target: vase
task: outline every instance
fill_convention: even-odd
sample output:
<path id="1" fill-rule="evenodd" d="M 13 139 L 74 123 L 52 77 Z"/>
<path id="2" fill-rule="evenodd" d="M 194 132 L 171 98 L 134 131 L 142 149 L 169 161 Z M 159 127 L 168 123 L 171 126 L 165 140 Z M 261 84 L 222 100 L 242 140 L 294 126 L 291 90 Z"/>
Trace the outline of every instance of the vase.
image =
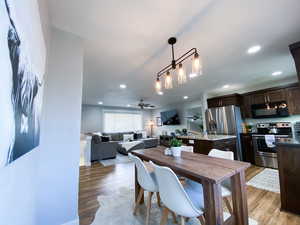
<path id="1" fill-rule="evenodd" d="M 181 155 L 182 147 L 171 147 L 172 153 L 174 157 L 180 157 Z"/>

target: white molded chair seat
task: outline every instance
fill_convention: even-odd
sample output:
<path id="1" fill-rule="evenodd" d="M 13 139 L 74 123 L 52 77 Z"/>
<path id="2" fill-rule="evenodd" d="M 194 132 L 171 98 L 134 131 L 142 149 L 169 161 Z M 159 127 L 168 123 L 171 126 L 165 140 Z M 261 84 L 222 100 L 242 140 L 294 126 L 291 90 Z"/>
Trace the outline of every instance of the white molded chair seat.
<path id="1" fill-rule="evenodd" d="M 184 187 L 184 189 L 187 194 L 196 208 L 199 210 L 204 211 L 204 202 L 203 189 L 201 184 L 198 189 L 196 189 L 192 187 L 188 184 L 187 183 Z"/>
<path id="2" fill-rule="evenodd" d="M 158 184 L 161 199 L 167 209 L 179 215 L 183 218 L 186 217 L 190 218 L 195 217 L 199 217 L 203 216 L 204 212 L 204 205 L 203 190 L 201 185 L 196 191 L 192 186 L 189 186 L 189 184 L 184 188 L 176 175 L 170 168 L 166 167 L 162 167 L 152 163 L 155 168 L 155 173 Z M 164 215 L 162 221 L 165 218 Z"/>
<path id="3" fill-rule="evenodd" d="M 225 159 L 232 160 L 234 160 L 234 156 L 233 152 L 227 151 L 223 151 L 215 149 L 213 149 L 209 152 L 208 156 Z M 231 196 L 231 183 L 230 179 L 226 179 L 228 180 L 224 180 L 221 184 L 221 187 L 222 197 L 226 197 Z M 202 188 L 202 186 L 200 183 L 192 181 L 193 180 L 187 179 L 187 183 L 196 190 Z"/>
<path id="4" fill-rule="evenodd" d="M 129 153 L 128 155 L 131 160 L 133 160 L 137 169 L 137 179 L 139 184 L 145 191 L 154 192 L 158 192 L 158 187 L 157 182 L 155 177 L 155 173 L 153 172 L 150 173 L 147 169 L 145 165 L 140 158 L 137 157 Z"/>
<path id="5" fill-rule="evenodd" d="M 158 186 L 156 177 L 154 171 L 153 172 L 149 172 L 145 165 L 140 158 L 137 157 L 129 153 L 128 155 L 131 160 L 134 161 L 136 169 L 137 169 L 137 180 L 139 184 L 141 187 L 138 194 L 138 198 L 136 202 L 134 210 L 134 214 L 136 214 L 137 208 L 139 205 L 144 194 L 144 191 L 148 191 L 147 208 L 146 222 L 144 223 L 147 225 L 149 224 L 149 220 L 150 214 L 151 204 L 153 193 L 157 193 L 158 203 L 159 207 L 160 205 L 160 198 L 158 192 Z"/>
<path id="6" fill-rule="evenodd" d="M 213 149 L 209 152 L 208 156 L 219 158 L 231 160 L 234 160 L 234 153 L 230 151 L 225 151 L 214 149 Z M 221 190 L 222 188 L 222 197 L 227 197 L 231 195 L 231 183 L 230 179 L 226 179 L 228 180 L 223 181 L 221 185 L 222 185 Z"/>

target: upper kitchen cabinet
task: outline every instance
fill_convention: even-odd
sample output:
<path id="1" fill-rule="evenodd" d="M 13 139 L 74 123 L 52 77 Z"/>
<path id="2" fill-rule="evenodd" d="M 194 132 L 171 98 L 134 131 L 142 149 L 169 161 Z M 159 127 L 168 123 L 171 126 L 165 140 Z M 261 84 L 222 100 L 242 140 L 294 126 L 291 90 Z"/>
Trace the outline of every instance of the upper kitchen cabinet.
<path id="1" fill-rule="evenodd" d="M 275 102 L 286 101 L 286 90 L 284 89 L 272 90 L 274 89 L 265 89 L 267 90 L 262 90 L 256 93 L 254 93 L 251 95 L 250 95 L 252 99 L 251 100 L 251 105 L 254 104 L 263 104 L 269 102 Z"/>
<path id="2" fill-rule="evenodd" d="M 267 102 L 267 98 L 265 94 L 266 93 L 254 93 L 249 95 L 250 97 L 250 102 L 249 100 L 250 106 L 251 108 L 251 105 L 256 104 L 263 104 Z"/>
<path id="3" fill-rule="evenodd" d="M 250 94 L 246 94 L 244 95 L 243 96 L 243 103 L 241 107 L 241 111 L 243 118 L 251 118 L 252 116 L 251 107 L 253 96 Z"/>
<path id="4" fill-rule="evenodd" d="M 298 78 L 300 82 L 300 42 L 298 42 L 289 46 L 290 48 L 291 53 L 294 59 L 296 68 L 298 74 Z"/>
<path id="5" fill-rule="evenodd" d="M 208 106 L 208 108 L 211 108 L 220 107 L 232 105 L 241 106 L 242 104 L 242 96 L 238 94 L 234 94 L 232 95 L 228 95 L 219 97 L 211 98 L 207 100 Z"/>
<path id="6" fill-rule="evenodd" d="M 292 115 L 300 114 L 300 87 L 292 87 L 287 89 L 287 100 L 289 109 L 289 113 Z"/>
<path id="7" fill-rule="evenodd" d="M 266 93 L 266 97 L 268 102 L 275 102 L 286 101 L 287 99 L 287 93 L 286 89 L 278 89 L 280 90 L 267 91 Z"/>

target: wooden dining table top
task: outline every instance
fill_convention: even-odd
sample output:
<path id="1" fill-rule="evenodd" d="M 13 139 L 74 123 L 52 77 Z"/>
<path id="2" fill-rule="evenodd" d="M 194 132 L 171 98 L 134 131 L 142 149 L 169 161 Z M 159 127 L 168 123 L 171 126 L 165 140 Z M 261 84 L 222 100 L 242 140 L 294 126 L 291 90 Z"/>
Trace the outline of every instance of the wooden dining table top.
<path id="1" fill-rule="evenodd" d="M 168 156 L 164 154 L 164 148 L 160 147 L 156 148 L 132 151 L 132 154 L 137 156 L 143 160 L 147 161 L 151 161 L 159 165 L 164 166 L 170 167 L 174 172 L 178 174 L 199 182 L 203 180 L 213 183 L 219 183 L 250 167 L 250 163 L 243 162 L 218 158 L 213 157 L 201 154 L 188 152 L 182 152 L 180 157 Z"/>

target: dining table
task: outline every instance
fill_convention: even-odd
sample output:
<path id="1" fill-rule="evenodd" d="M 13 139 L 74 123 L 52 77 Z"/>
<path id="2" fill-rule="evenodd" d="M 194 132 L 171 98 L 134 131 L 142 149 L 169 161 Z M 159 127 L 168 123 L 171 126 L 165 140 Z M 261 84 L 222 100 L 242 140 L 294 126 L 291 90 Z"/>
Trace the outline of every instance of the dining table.
<path id="1" fill-rule="evenodd" d="M 213 157 L 201 154 L 189 152 L 182 152 L 180 157 L 175 157 L 164 154 L 164 148 L 160 147 L 134 151 L 131 153 L 144 161 L 151 161 L 161 166 L 165 166 L 171 168 L 177 175 L 182 176 L 197 182 L 201 183 L 203 187 L 205 220 L 207 225 L 248 225 L 248 206 L 246 193 L 245 170 L 250 167 L 249 163 Z M 233 212 L 229 218 L 224 221 L 223 214 L 223 205 L 221 189 L 221 183 L 227 179 L 231 179 L 231 185 Z M 137 179 L 137 171 L 135 168 L 135 196 L 136 200 L 140 189 Z"/>

